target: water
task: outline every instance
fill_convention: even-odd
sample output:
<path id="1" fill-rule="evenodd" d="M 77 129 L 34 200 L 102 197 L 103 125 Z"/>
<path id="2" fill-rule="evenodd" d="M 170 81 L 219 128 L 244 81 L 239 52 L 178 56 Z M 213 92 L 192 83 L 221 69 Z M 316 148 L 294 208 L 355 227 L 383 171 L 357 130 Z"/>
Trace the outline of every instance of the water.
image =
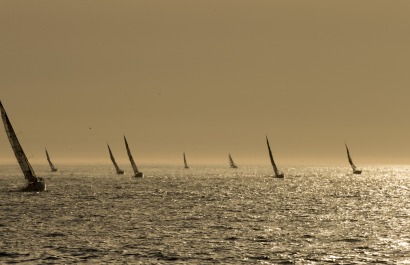
<path id="1" fill-rule="evenodd" d="M 93 166 L 61 167 L 57 173 L 51 173 L 47 167 L 35 167 L 38 175 L 46 178 L 48 191 L 41 193 L 13 192 L 23 183 L 20 171 L 16 166 L 1 166 L 0 171 L 0 264 L 20 263 L 25 264 L 104 264 L 300 264 L 410 264 L 410 167 L 375 167 L 363 168 L 363 175 L 351 176 L 349 168 L 301 167 L 284 169 L 286 179 L 275 179 L 268 176 L 272 173 L 271 167 L 253 166 L 231 169 L 220 166 L 192 166 L 188 171 L 176 166 L 149 166 L 141 167 L 147 177 L 136 179 L 126 175 L 116 176 L 110 166 Z"/>

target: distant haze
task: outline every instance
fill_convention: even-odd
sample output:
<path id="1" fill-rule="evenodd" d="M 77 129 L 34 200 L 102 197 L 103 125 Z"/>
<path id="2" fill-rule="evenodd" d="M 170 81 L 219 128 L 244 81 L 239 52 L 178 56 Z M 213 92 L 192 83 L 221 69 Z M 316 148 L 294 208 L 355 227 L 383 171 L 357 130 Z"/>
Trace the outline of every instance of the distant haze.
<path id="1" fill-rule="evenodd" d="M 164 164 L 182 163 L 182 154 L 185 150 L 189 164 L 227 164 L 229 152 L 238 164 L 269 164 L 265 136 L 269 137 L 274 157 L 279 165 L 347 165 L 344 141 L 348 143 L 353 158 L 358 166 L 370 164 L 410 164 L 410 73 L 410 0 L 380 1 L 374 0 L 352 1 L 287 1 L 147 1 L 99 1 L 5 0 L 0 2 L 0 97 L 29 160 L 33 163 L 46 163 L 44 147 L 48 149 L 54 164 L 103 162 L 110 163 L 106 144 L 109 143 L 119 163 L 128 163 L 123 138 L 125 133 L 137 163 Z M 17 163 L 4 130 L 0 129 L 0 164 Z"/>

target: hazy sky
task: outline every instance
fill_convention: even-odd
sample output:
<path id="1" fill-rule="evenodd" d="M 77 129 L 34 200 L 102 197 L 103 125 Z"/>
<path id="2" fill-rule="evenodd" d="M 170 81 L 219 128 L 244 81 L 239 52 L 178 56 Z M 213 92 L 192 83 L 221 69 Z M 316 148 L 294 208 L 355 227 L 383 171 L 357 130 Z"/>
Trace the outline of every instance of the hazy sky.
<path id="1" fill-rule="evenodd" d="M 344 141 L 348 142 L 354 160 L 358 165 L 375 164 L 410 164 L 410 33 L 410 1 L 345 0 L 341 1 L 272 0 L 260 1 L 210 1 L 94 0 L 82 1 L 2 0 L 0 4 L 0 97 L 31 163 L 46 163 L 44 151 L 46 146 L 55 163 L 98 161 L 109 162 L 107 141 L 120 164 L 128 163 L 123 140 L 126 135 L 137 163 L 182 163 L 182 151 L 186 152 L 190 164 L 226 163 L 229 151 L 238 164 L 270 164 L 264 138 L 268 135 L 277 164 L 347 164 Z M 0 163 L 16 162 L 4 130 L 0 130 Z"/>

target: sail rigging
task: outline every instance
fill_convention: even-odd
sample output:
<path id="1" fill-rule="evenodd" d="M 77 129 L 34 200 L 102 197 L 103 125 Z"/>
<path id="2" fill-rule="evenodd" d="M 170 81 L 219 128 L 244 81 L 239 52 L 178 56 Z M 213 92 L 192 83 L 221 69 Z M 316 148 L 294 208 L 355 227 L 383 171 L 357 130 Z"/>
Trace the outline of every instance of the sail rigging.
<path id="1" fill-rule="evenodd" d="M 19 165 L 25 177 L 28 182 L 37 182 L 38 180 L 33 169 L 32 168 L 22 148 L 17 137 L 8 117 L 6 112 L 1 102 L 0 103 L 0 107 L 2 118 L 5 128 L 5 130 L 13 150 L 16 157 Z"/>
<path id="2" fill-rule="evenodd" d="M 55 167 L 51 161 L 48 153 L 47 149 L 45 149 L 47 160 L 51 169 L 52 172 L 55 172 L 59 169 L 55 168 Z"/>
<path id="3" fill-rule="evenodd" d="M 123 170 L 119 168 L 118 164 L 116 162 L 111 150 L 109 144 L 108 146 L 108 142 L 107 145 L 109 152 L 110 157 L 113 164 L 116 170 L 116 173 L 119 174 L 124 174 L 124 171 Z"/>
<path id="4" fill-rule="evenodd" d="M 190 168 L 189 167 L 186 160 L 185 152 L 183 153 L 184 167 L 186 169 Z"/>
<path id="5" fill-rule="evenodd" d="M 230 154 L 228 155 L 229 163 L 231 168 L 237 168 L 237 166 L 234 162 Z"/>
<path id="6" fill-rule="evenodd" d="M 143 176 L 142 172 L 139 171 L 137 166 L 134 161 L 133 157 L 129 148 L 129 146 L 127 142 L 125 135 L 124 138 L 125 143 L 128 156 L 132 167 L 134 172 L 135 177 L 141 177 Z"/>
<path id="7" fill-rule="evenodd" d="M 266 139 L 266 140 L 269 153 L 270 158 L 274 173 L 275 173 L 275 177 L 279 178 L 283 178 L 284 176 L 284 174 L 279 172 L 279 171 L 274 161 L 270 146 L 269 141 L 267 136 Z"/>

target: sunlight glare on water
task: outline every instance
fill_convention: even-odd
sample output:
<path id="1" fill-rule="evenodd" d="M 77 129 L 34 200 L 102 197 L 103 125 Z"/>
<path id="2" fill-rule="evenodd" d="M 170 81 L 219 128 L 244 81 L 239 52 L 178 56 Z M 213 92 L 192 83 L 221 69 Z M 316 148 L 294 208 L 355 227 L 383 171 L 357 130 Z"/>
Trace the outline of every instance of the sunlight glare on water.
<path id="1" fill-rule="evenodd" d="M 191 166 L 190 170 L 175 166 L 146 166 L 141 168 L 146 177 L 141 179 L 131 178 L 130 168 L 124 175 L 115 175 L 111 166 L 95 166 L 74 166 L 60 167 L 59 172 L 52 173 L 45 167 L 35 168 L 37 175 L 45 177 L 48 191 L 41 193 L 13 192 L 25 183 L 17 166 L 3 166 L 0 171 L 0 207 L 2 214 L 0 218 L 0 264 L 22 262 L 37 264 L 86 263 L 90 264 L 109 263 L 238 264 L 319 264 L 323 263 L 386 264 L 410 264 L 410 219 L 409 186 L 410 167 L 373 167 L 363 168 L 363 174 L 353 176 L 348 167 L 284 167 L 285 179 L 273 179 L 270 166 L 245 166 L 235 169 L 219 166 Z"/>

